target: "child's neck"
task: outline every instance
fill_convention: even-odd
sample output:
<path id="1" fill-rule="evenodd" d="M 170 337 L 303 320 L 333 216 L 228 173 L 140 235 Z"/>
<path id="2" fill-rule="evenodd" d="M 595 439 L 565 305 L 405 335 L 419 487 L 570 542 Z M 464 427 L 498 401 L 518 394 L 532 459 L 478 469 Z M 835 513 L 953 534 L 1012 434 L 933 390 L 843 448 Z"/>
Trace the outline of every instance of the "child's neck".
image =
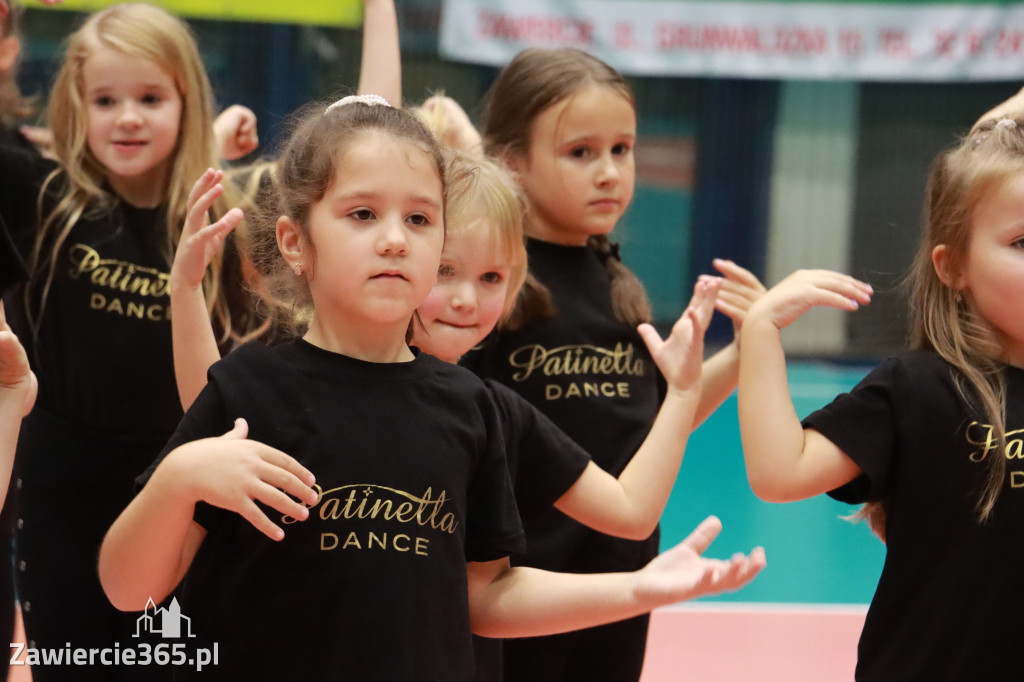
<path id="1" fill-rule="evenodd" d="M 404 331 L 408 325 L 396 329 L 380 329 L 360 325 L 356 334 L 348 331 L 353 327 L 332 327 L 320 324 L 315 317 L 303 339 L 309 343 L 323 349 L 362 361 L 379 363 L 411 362 L 415 357 L 405 341 Z"/>

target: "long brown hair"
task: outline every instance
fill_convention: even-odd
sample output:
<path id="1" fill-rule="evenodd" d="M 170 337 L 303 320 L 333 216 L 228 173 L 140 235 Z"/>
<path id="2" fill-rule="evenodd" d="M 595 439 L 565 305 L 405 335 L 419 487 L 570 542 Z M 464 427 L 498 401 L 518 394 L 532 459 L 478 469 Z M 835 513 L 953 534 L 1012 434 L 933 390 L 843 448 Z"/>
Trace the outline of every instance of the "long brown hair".
<path id="1" fill-rule="evenodd" d="M 54 137 L 53 151 L 60 165 L 47 178 L 40 191 L 39 206 L 42 212 L 46 195 L 59 194 L 59 201 L 43 218 L 30 259 L 34 285 L 26 290 L 26 301 L 33 329 L 37 333 L 57 266 L 58 254 L 68 235 L 81 218 L 112 210 L 119 199 L 106 188 L 107 171 L 88 147 L 88 117 L 83 92 L 83 66 L 93 52 L 101 47 L 113 49 L 131 58 L 149 60 L 171 73 L 182 101 L 181 121 L 165 192 L 166 206 L 166 258 L 169 265 L 180 236 L 191 186 L 207 168 L 219 165 L 213 130 L 214 98 L 193 34 L 183 22 L 159 8 L 143 4 L 121 4 L 93 14 L 68 39 L 66 55 L 51 92 L 47 115 Z M 215 258 L 204 281 L 207 302 L 226 337 L 232 328 L 228 306 L 220 286 L 221 257 Z M 228 207 L 238 203 L 234 189 L 228 184 L 215 204 L 215 213 L 222 214 Z M 33 315 L 30 292 L 41 278 L 37 310 Z"/>
<path id="2" fill-rule="evenodd" d="M 536 118 L 546 110 L 589 86 L 596 85 L 610 88 L 633 105 L 635 99 L 627 82 L 615 69 L 590 54 L 574 48 L 551 49 L 531 48 L 518 53 L 499 75 L 485 97 L 482 133 L 485 153 L 507 160 L 514 155 L 529 153 L 531 133 Z M 618 248 L 604 234 L 589 237 L 587 245 L 598 253 L 610 276 L 612 307 L 617 319 L 632 326 L 651 320 L 650 305 L 641 282 L 619 257 Z M 504 327 L 517 329 L 535 319 L 552 316 L 555 312 L 550 293 L 544 285 L 532 275 L 528 275 L 515 309 Z M 527 236 L 531 232 L 529 215 L 527 211 L 525 226 Z"/>
<path id="3" fill-rule="evenodd" d="M 966 258 L 971 238 L 972 220 L 978 206 L 1008 179 L 1024 175 L 1024 116 L 989 122 L 962 139 L 955 148 L 939 155 L 933 164 L 927 186 L 923 222 L 923 236 L 907 281 L 911 294 L 910 348 L 934 351 L 953 366 L 958 389 L 963 400 L 989 423 L 998 449 L 984 455 L 987 459 L 987 473 L 975 504 L 980 523 L 989 518 L 1006 480 L 1006 432 L 1005 411 L 1006 397 L 1005 360 L 1002 349 L 989 323 L 969 306 L 954 285 Z M 884 539 L 884 503 L 876 502 L 867 504 L 857 516 L 867 518 L 873 530 Z M 944 272 L 938 273 L 932 257 L 935 246 L 945 246 Z"/>

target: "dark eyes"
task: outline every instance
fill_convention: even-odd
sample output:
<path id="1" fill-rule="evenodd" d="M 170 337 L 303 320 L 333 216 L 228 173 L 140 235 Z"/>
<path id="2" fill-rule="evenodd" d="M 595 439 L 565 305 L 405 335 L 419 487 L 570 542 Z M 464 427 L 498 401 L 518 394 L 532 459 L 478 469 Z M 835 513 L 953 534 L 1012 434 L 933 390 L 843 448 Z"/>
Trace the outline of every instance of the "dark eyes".
<path id="1" fill-rule="evenodd" d="M 438 277 L 449 277 L 454 276 L 455 272 L 454 266 L 447 264 L 442 263 L 438 269 Z"/>
<path id="2" fill-rule="evenodd" d="M 480 279 L 484 282 L 490 284 L 500 284 L 503 280 L 503 276 L 499 273 L 494 271 L 483 274 Z"/>

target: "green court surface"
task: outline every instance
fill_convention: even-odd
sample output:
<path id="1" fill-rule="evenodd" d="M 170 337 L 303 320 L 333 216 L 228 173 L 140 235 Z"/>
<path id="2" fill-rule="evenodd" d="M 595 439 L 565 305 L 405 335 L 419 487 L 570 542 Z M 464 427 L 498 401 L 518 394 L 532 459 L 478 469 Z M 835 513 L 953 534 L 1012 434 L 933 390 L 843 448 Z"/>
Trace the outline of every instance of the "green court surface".
<path id="1" fill-rule="evenodd" d="M 884 559 L 884 547 L 863 523 L 853 524 L 840 518 L 857 509 L 833 500 L 826 495 L 790 504 L 770 504 L 757 499 L 749 488 L 744 467 L 734 395 L 691 436 L 682 468 L 662 519 L 662 549 L 681 541 L 706 515 L 715 514 L 723 521 L 723 530 L 706 555 L 723 558 L 761 544 L 767 551 L 767 568 L 755 581 L 741 591 L 713 599 L 744 602 L 868 604 L 874 591 Z M 807 362 L 789 364 L 790 389 L 798 413 L 801 418 L 856 384 L 871 367 Z"/>

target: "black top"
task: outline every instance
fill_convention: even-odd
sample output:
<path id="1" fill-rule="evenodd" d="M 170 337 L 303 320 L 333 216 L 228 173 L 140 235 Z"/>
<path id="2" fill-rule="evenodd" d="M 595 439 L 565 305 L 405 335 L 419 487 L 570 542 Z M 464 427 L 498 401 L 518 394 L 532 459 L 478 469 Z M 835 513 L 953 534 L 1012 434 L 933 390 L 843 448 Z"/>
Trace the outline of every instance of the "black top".
<path id="1" fill-rule="evenodd" d="M 496 411 L 485 386 L 468 372 L 421 353 L 408 363 L 367 363 L 323 350 L 300 340 L 271 347 L 256 342 L 239 348 L 211 368 L 208 383 L 165 448 L 228 431 L 237 416 L 248 419 L 250 437 L 289 453 L 314 473 L 321 496 L 307 521 L 296 522 L 268 509 L 271 518 L 286 530 L 283 542 L 270 541 L 239 515 L 197 504 L 196 520 L 209 531 L 184 581 L 181 612 L 192 618 L 193 633 L 219 646 L 218 679 L 294 679 L 298 670 L 307 679 L 464 681 L 473 679 L 465 562 L 495 560 L 522 549 L 522 534 L 511 491 Z"/>
<path id="2" fill-rule="evenodd" d="M 110 210 L 87 212 L 71 230 L 60 251 L 36 338 L 30 327 L 23 292 L 17 289 L 4 296 L 11 324 L 27 350 L 40 387 L 37 407 L 70 424 L 112 436 L 166 440 L 181 417 L 173 369 L 168 290 L 169 270 L 164 207 L 143 210 L 118 201 Z M 0 215 L 9 231 L 5 238 L 16 244 L 23 257 L 29 255 L 40 221 L 63 193 L 64 183 L 58 178 L 45 198 L 41 216 L 36 206 L 40 188 L 56 164 L 31 152 L 0 146 Z M 30 308 L 37 315 L 45 277 L 38 275 Z"/>
<path id="3" fill-rule="evenodd" d="M 615 319 L 611 306 L 609 274 L 599 256 L 591 248 L 563 246 L 530 239 L 527 245 L 531 272 L 550 289 L 557 313 L 554 318 L 535 321 L 519 331 L 495 333 L 480 350 L 470 354 L 463 363 L 483 377 L 496 379 L 522 395 L 592 456 L 596 464 L 614 476 L 619 476 L 648 433 L 660 405 L 659 372 L 636 329 Z M 642 543 L 615 538 L 588 529 L 551 508 L 544 513 L 524 519 L 528 549 L 525 557 L 513 557 L 514 563 L 570 572 L 596 572 L 630 570 L 640 567 L 658 552 L 658 532 Z M 518 486 L 533 486 L 533 482 L 519 481 Z"/>
<path id="4" fill-rule="evenodd" d="M 15 285 L 27 281 L 28 273 L 21 253 L 16 249 L 9 232 L 0 215 L 0 296 Z M 0 125 L 0 147 L 21 149 L 29 152 L 33 152 L 32 143 L 19 133 L 6 126 Z"/>
<path id="5" fill-rule="evenodd" d="M 933 352 L 911 351 L 886 360 L 853 389 L 803 421 L 841 448 L 865 473 L 830 495 L 850 504 L 879 499 L 886 505 L 887 557 L 860 639 L 856 679 L 860 681 L 1020 680 L 1019 637 L 1024 628 L 1024 593 L 1016 586 L 1016 567 L 1024 565 L 1021 529 L 1024 525 L 1024 465 L 1021 433 L 1024 428 L 1024 370 L 1008 367 L 1006 482 L 989 521 L 981 524 L 975 507 L 990 457 L 998 456 L 982 411 L 967 408 L 956 387 L 953 368 Z"/>
<path id="6" fill-rule="evenodd" d="M 526 519 L 548 511 L 554 503 L 575 484 L 591 460 L 590 455 L 523 397 L 508 387 L 488 378 L 485 383 L 490 391 L 497 407 L 506 446 L 506 454 L 520 516 Z"/>

